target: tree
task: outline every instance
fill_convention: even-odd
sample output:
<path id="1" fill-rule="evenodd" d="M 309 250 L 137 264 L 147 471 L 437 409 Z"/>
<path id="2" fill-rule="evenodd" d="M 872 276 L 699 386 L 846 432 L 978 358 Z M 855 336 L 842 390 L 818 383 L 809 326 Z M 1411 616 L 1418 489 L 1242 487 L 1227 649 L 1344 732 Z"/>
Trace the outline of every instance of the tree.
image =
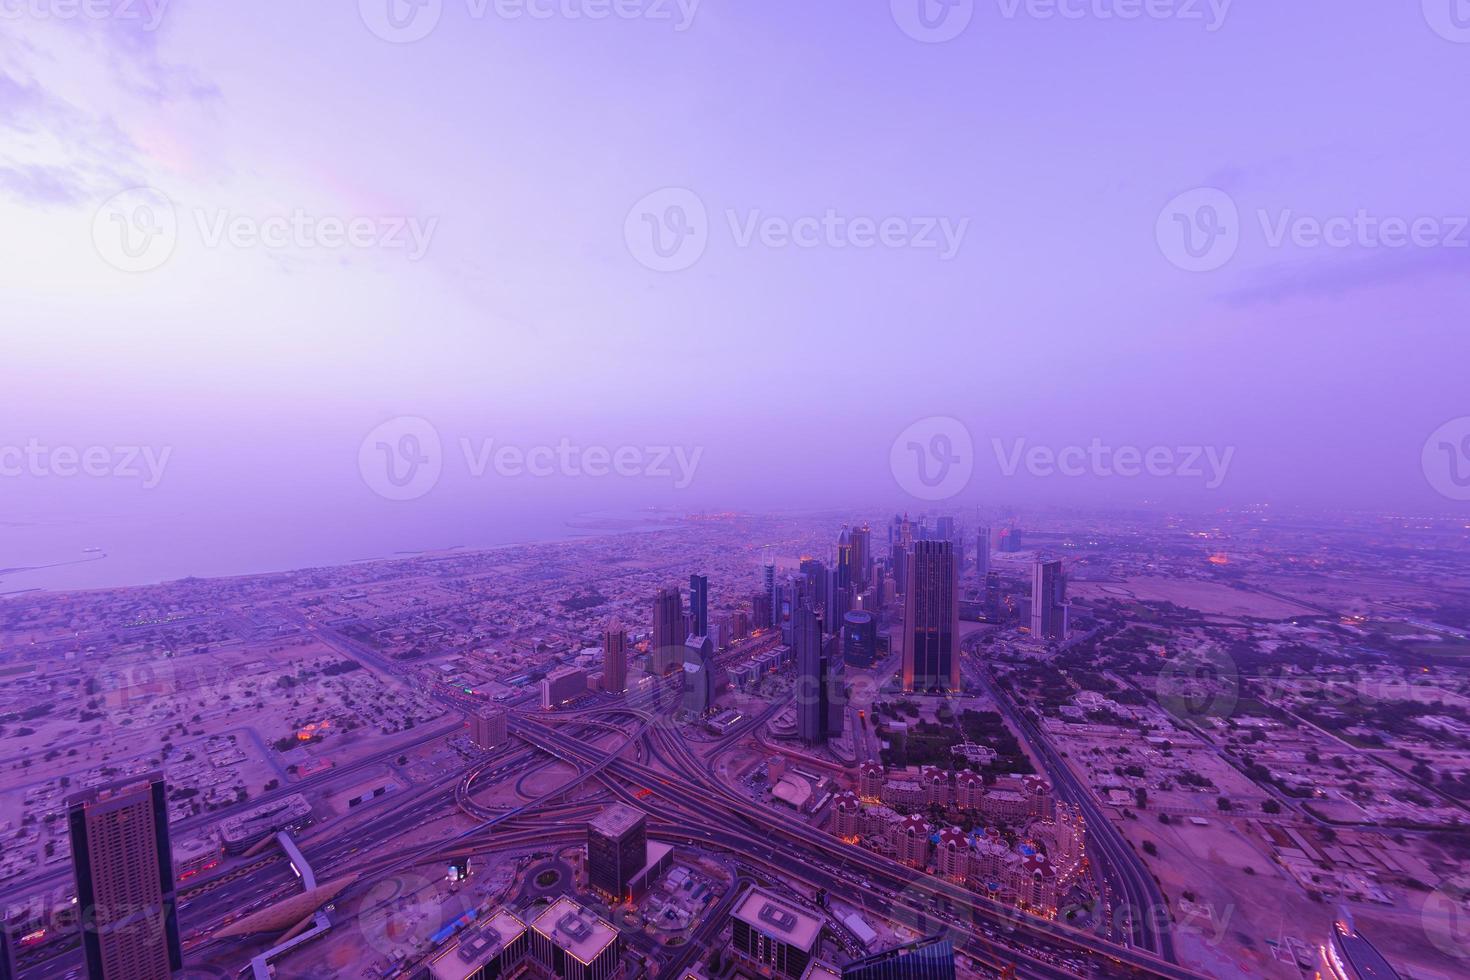
<path id="1" fill-rule="evenodd" d="M 1225 812 L 1231 811 L 1234 808 L 1232 802 L 1226 797 L 1222 796 L 1217 799 L 1217 805 L 1220 811 Z"/>
<path id="2" fill-rule="evenodd" d="M 1274 799 L 1268 799 L 1262 803 L 1262 809 L 1265 813 L 1274 814 L 1279 814 L 1282 809 L 1280 803 Z"/>

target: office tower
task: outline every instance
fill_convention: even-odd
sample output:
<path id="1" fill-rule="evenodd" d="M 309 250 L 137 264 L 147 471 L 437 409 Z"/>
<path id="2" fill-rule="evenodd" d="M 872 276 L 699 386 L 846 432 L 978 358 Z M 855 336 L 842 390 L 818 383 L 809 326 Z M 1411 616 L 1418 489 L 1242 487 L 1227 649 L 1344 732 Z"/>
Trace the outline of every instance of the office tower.
<path id="1" fill-rule="evenodd" d="M 956 975 L 955 958 L 952 941 L 938 935 L 918 940 L 850 962 L 842 971 L 842 980 L 954 980 Z"/>
<path id="2" fill-rule="evenodd" d="M 109 783 L 68 798 L 67 808 L 84 957 L 89 980 L 169 980 L 183 965 L 178 927 L 165 786 L 162 773 L 156 772 L 146 776 Z"/>
<path id="3" fill-rule="evenodd" d="M 853 582 L 852 559 L 853 554 L 850 530 L 845 524 L 840 533 L 837 547 L 836 574 L 840 585 L 844 587 L 850 586 Z"/>
<path id="4" fill-rule="evenodd" d="M 623 693 L 627 688 L 627 632 L 616 618 L 609 623 L 604 636 L 604 690 L 614 694 Z"/>
<path id="5" fill-rule="evenodd" d="M 805 578 L 807 586 L 806 594 L 811 596 L 815 604 L 819 606 L 824 605 L 828 593 L 831 575 L 826 564 L 818 559 L 807 557 L 803 557 L 800 564 L 800 571 Z"/>
<path id="6" fill-rule="evenodd" d="M 11 936 L 8 927 L 8 923 L 0 918 L 0 980 L 15 980 L 16 974 L 16 966 Z"/>
<path id="7" fill-rule="evenodd" d="M 716 667 L 712 642 L 708 636 L 689 636 L 685 642 L 683 660 L 684 694 L 684 707 L 693 714 L 702 716 L 708 714 L 714 706 L 717 688 Z"/>
<path id="8" fill-rule="evenodd" d="M 946 541 L 930 540 L 916 542 L 909 557 L 908 582 L 905 592 L 903 647 L 903 684 L 906 691 L 956 691 L 960 689 L 960 673 L 957 571 L 953 545 Z"/>
<path id="9" fill-rule="evenodd" d="M 899 544 L 906 550 L 911 549 L 913 542 L 913 529 L 912 524 L 907 514 L 903 515 L 899 528 Z"/>
<path id="10" fill-rule="evenodd" d="M 827 739 L 828 697 L 828 666 L 823 639 L 823 620 L 810 606 L 803 606 L 796 614 L 793 630 L 793 635 L 797 674 L 796 699 L 798 735 L 808 745 L 823 745 Z"/>
<path id="11" fill-rule="evenodd" d="M 829 740 L 841 737 L 845 727 L 846 704 L 845 691 L 845 671 L 842 659 L 841 636 L 835 632 L 824 636 L 822 663 L 822 688 L 825 692 L 824 737 Z"/>
<path id="12" fill-rule="evenodd" d="M 687 633 L 684 628 L 682 598 L 677 587 L 660 588 L 655 598 L 651 658 L 651 671 L 657 676 L 662 676 L 670 672 L 679 662 Z"/>
<path id="13" fill-rule="evenodd" d="M 907 546 L 896 542 L 890 549 L 890 565 L 892 569 L 894 581 L 899 589 L 906 588 L 909 553 Z"/>
<path id="14" fill-rule="evenodd" d="M 1021 548 L 1021 533 L 1016 527 L 1010 526 L 1001 531 L 999 551 L 1007 554 L 1019 552 Z"/>
<path id="15" fill-rule="evenodd" d="M 544 911 L 531 923 L 530 954 L 549 975 L 560 980 L 606 980 L 618 970 L 623 945 L 619 931 L 567 897 L 561 897 Z"/>
<path id="16" fill-rule="evenodd" d="M 708 635 L 709 630 L 708 605 L 708 576 L 693 574 L 690 578 L 690 595 L 689 599 L 690 623 L 690 634 L 698 636 Z"/>
<path id="17" fill-rule="evenodd" d="M 871 547 L 871 530 L 865 522 L 861 527 L 854 529 L 850 534 L 852 574 L 852 584 L 860 590 L 865 589 L 870 584 L 872 556 Z"/>
<path id="18" fill-rule="evenodd" d="M 937 516 L 935 531 L 933 537 L 938 540 L 950 541 L 952 543 L 957 543 L 955 532 L 955 524 L 953 516 Z"/>
<path id="19" fill-rule="evenodd" d="M 456 980 L 496 980 L 500 977 L 513 975 L 525 958 L 529 949 L 529 936 L 525 924 L 508 910 L 502 909 L 481 924 L 468 928 L 458 940 L 432 957 L 423 976 L 436 980 L 452 977 Z"/>
<path id="20" fill-rule="evenodd" d="M 469 724 L 472 741 L 480 748 L 490 750 L 501 747 L 508 742 L 508 716 L 505 708 L 493 705 L 481 705 L 472 710 L 469 715 Z"/>
<path id="21" fill-rule="evenodd" d="M 646 815 L 631 807 L 616 803 L 597 814 L 588 824 L 587 855 L 588 885 L 611 901 L 620 902 L 629 895 L 631 882 L 647 863 L 648 848 Z"/>
<path id="22" fill-rule="evenodd" d="M 1038 560 L 1033 567 L 1033 581 L 1031 597 L 1031 635 L 1039 640 L 1065 640 L 1068 627 L 1065 597 L 1065 579 L 1061 560 Z"/>
<path id="23" fill-rule="evenodd" d="M 985 593 L 984 598 L 986 617 L 993 621 L 998 621 L 1001 616 L 1002 610 L 1000 576 L 998 572 L 989 572 L 985 579 Z"/>
<path id="24" fill-rule="evenodd" d="M 842 622 L 844 617 L 852 609 L 852 587 L 841 585 L 839 574 L 828 575 L 827 590 L 821 602 L 826 614 L 826 621 L 834 624 Z"/>
<path id="25" fill-rule="evenodd" d="M 823 925 L 820 919 L 758 887 L 753 886 L 737 901 L 732 913 L 732 951 L 755 967 L 759 974 L 797 980 L 805 976 L 815 954 Z"/>
<path id="26" fill-rule="evenodd" d="M 541 682 L 541 696 L 543 709 L 553 709 L 564 705 L 586 693 L 588 689 L 588 676 L 586 670 L 570 666 L 564 666 L 550 672 Z"/>
<path id="27" fill-rule="evenodd" d="M 775 626 L 779 625 L 776 618 L 778 611 L 775 593 L 776 584 L 775 577 L 775 568 L 773 559 L 767 554 L 762 569 L 762 580 L 763 590 L 768 598 L 770 617 L 769 621 L 761 625 L 768 626 Z"/>
<path id="28" fill-rule="evenodd" d="M 872 667 L 877 657 L 877 639 L 876 620 L 872 613 L 865 611 L 851 611 L 842 620 L 842 659 L 849 667 Z"/>
<path id="29" fill-rule="evenodd" d="M 752 606 L 751 619 L 754 629 L 763 631 L 771 628 L 773 621 L 772 595 L 766 592 L 761 592 L 753 595 L 751 601 Z"/>
<path id="30" fill-rule="evenodd" d="M 990 571 L 990 531 L 988 527 L 983 526 L 978 529 L 976 537 L 977 545 L 976 559 L 977 579 L 983 588 Z"/>

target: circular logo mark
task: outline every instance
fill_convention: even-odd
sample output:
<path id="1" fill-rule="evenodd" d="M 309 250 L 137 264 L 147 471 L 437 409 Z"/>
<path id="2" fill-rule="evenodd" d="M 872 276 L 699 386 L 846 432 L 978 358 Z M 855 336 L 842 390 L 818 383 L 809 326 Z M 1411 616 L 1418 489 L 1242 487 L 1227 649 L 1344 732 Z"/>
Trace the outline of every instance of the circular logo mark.
<path id="1" fill-rule="evenodd" d="M 365 484 L 375 493 L 388 500 L 403 501 L 416 499 L 425 495 L 436 486 L 442 471 L 442 449 L 439 434 L 432 424 L 425 419 L 414 417 L 399 417 L 383 423 L 369 433 L 360 446 L 358 460 L 360 473 Z"/>
<path id="2" fill-rule="evenodd" d="M 657 272 L 675 272 L 690 268 L 701 258 L 708 244 L 709 226 L 707 212 L 701 197 L 686 188 L 664 188 L 645 196 L 632 207 L 625 220 L 624 235 L 630 254 L 645 267 Z"/>
<path id="3" fill-rule="evenodd" d="M 1470 0 L 1421 0 L 1424 16 L 1432 29 L 1444 39 L 1457 43 L 1470 43 Z"/>
<path id="4" fill-rule="evenodd" d="M 1199 188 L 1179 195 L 1167 204 L 1161 212 L 1156 222 L 1156 240 L 1163 255 L 1178 268 L 1192 272 L 1209 272 L 1221 268 L 1233 258 L 1240 243 L 1241 231 L 1238 207 L 1229 194 L 1214 188 Z"/>
<path id="5" fill-rule="evenodd" d="M 1423 447 L 1421 459 L 1423 471 L 1430 485 L 1442 495 L 1450 499 L 1463 501 L 1470 500 L 1470 417 L 1461 417 L 1447 422 L 1432 433 Z"/>
<path id="6" fill-rule="evenodd" d="M 974 15 L 974 0 L 889 0 L 894 21 L 910 38 L 925 43 L 942 43 L 954 39 L 967 29 Z"/>
<path id="7" fill-rule="evenodd" d="M 1197 723 L 1212 718 L 1225 718 L 1232 714 L 1239 700 L 1240 684 L 1238 669 L 1232 658 L 1222 650 L 1208 649 L 1176 654 L 1168 660 L 1157 676 L 1156 698 L 1160 706 L 1180 720 Z"/>
<path id="8" fill-rule="evenodd" d="M 142 186 L 123 191 L 102 204 L 94 216 L 92 231 L 94 246 L 105 261 L 120 271 L 135 273 L 151 271 L 163 265 L 172 255 L 178 239 L 177 217 L 172 200 L 153 187 Z"/>
<path id="9" fill-rule="evenodd" d="M 963 423 L 951 417 L 929 417 L 916 422 L 907 428 L 895 439 L 890 452 L 890 466 L 896 481 L 903 490 L 918 499 L 933 501 L 951 498 L 966 488 L 973 472 L 974 450 L 971 435 Z"/>
<path id="10" fill-rule="evenodd" d="M 1470 959 L 1470 876 L 1461 876 L 1442 883 L 1426 897 L 1421 913 L 1421 921 L 1427 937 L 1434 946 L 1447 955 L 1461 959 Z"/>
<path id="11" fill-rule="evenodd" d="M 428 36 L 436 27 L 442 14 L 442 0 L 359 0 L 359 10 L 362 21 L 372 33 L 381 39 L 391 43 L 402 44 L 416 42 Z"/>

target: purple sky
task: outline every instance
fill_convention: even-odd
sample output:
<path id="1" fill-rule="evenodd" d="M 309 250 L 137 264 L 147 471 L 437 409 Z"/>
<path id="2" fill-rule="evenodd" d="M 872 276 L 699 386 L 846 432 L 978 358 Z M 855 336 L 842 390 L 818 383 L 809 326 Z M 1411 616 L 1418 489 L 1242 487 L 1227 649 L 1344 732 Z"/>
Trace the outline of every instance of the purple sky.
<path id="1" fill-rule="evenodd" d="M 370 32 L 355 0 L 266 0 L 242 5 L 173 0 L 151 31 L 147 0 L 111 21 L 55 17 L 62 0 L 33 0 L 0 22 L 1 444 L 172 446 L 166 480 L 145 492 L 134 479 L 0 479 L 9 521 L 87 514 L 402 521 L 413 508 L 447 520 L 488 493 L 507 506 L 659 503 L 693 507 L 901 501 L 888 450 L 902 429 L 930 415 L 962 419 L 976 442 L 975 476 L 954 503 L 1162 499 L 1211 506 L 1266 499 L 1427 510 L 1457 507 L 1425 480 L 1420 451 L 1437 426 L 1469 413 L 1470 230 L 1451 245 L 1326 247 L 1268 240 L 1281 216 L 1436 219 L 1431 232 L 1454 241 L 1457 216 L 1470 215 L 1463 96 L 1470 88 L 1470 47 L 1435 3 L 1240 2 L 1220 7 L 1177 0 L 1203 19 L 1103 17 L 1130 0 L 1068 0 L 1081 17 L 1043 17 L 1045 3 L 976 2 L 969 27 L 945 44 L 907 37 L 887 3 L 813 0 L 787 4 L 703 0 L 686 29 L 672 20 L 475 17 L 478 0 L 444 0 L 436 29 L 415 43 L 388 43 Z M 677 493 L 658 480 L 467 480 L 456 444 L 461 436 L 514 442 L 702 446 L 697 479 Z M 1032 444 L 1235 447 L 1228 479 L 1212 491 L 1189 479 L 1002 476 L 991 439 Z M 727 213 L 798 218 L 833 210 L 844 217 L 969 220 L 957 255 L 930 249 L 741 246 Z M 437 221 L 422 259 L 391 248 L 211 247 L 196 216 L 261 219 L 299 211 L 317 217 Z M 412 505 L 379 500 L 359 476 L 358 444 L 381 421 L 406 414 L 431 419 L 447 444 L 443 482 Z M 175 248 L 161 267 L 131 274 L 110 266 L 93 238 L 99 205 L 138 184 L 162 190 L 179 216 Z M 663 273 L 641 265 L 624 236 L 633 203 L 664 187 L 689 188 L 709 210 L 709 246 L 691 268 Z M 1170 199 L 1200 186 L 1223 190 L 1240 209 L 1238 252 L 1221 269 L 1191 273 L 1172 264 L 1155 228 Z"/>

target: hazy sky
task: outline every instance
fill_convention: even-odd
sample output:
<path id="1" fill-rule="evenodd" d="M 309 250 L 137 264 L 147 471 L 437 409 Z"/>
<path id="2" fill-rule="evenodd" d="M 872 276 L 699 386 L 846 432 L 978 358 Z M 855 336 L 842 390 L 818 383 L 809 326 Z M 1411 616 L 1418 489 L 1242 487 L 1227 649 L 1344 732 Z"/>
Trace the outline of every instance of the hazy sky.
<path id="1" fill-rule="evenodd" d="M 158 487 L 127 477 L 68 478 L 30 464 L 0 481 L 5 521 L 64 520 L 82 513 L 314 521 L 451 521 L 465 501 L 492 497 L 506 506 L 660 503 L 696 507 L 904 499 L 889 453 L 905 428 L 932 416 L 960 419 L 974 441 L 973 477 L 954 502 L 1172 499 L 1210 505 L 1272 499 L 1430 510 L 1466 506 L 1434 491 L 1420 458 L 1432 431 L 1470 413 L 1470 239 L 1464 94 L 1470 90 L 1470 13 L 1448 0 L 1377 3 L 1168 0 L 953 0 L 863 0 L 526 0 L 265 0 L 236 4 L 126 0 L 76 0 L 0 0 L 0 446 L 145 447 L 172 453 Z M 703 451 L 687 488 L 660 477 L 469 477 L 460 439 L 519 445 L 680 446 Z M 1186 477 L 1005 474 L 991 440 L 1012 446 L 1207 447 L 1234 452 L 1218 488 Z M 442 440 L 442 477 L 416 501 L 385 501 L 363 476 L 359 449 L 373 427 L 403 415 L 429 420 Z M 139 194 L 152 204 L 167 256 L 117 252 Z M 666 272 L 646 239 L 650 222 L 697 231 Z M 357 220 L 362 243 L 342 246 L 329 226 Z M 1310 223 L 1343 219 L 1322 243 Z M 412 451 L 391 428 L 384 452 Z"/>

